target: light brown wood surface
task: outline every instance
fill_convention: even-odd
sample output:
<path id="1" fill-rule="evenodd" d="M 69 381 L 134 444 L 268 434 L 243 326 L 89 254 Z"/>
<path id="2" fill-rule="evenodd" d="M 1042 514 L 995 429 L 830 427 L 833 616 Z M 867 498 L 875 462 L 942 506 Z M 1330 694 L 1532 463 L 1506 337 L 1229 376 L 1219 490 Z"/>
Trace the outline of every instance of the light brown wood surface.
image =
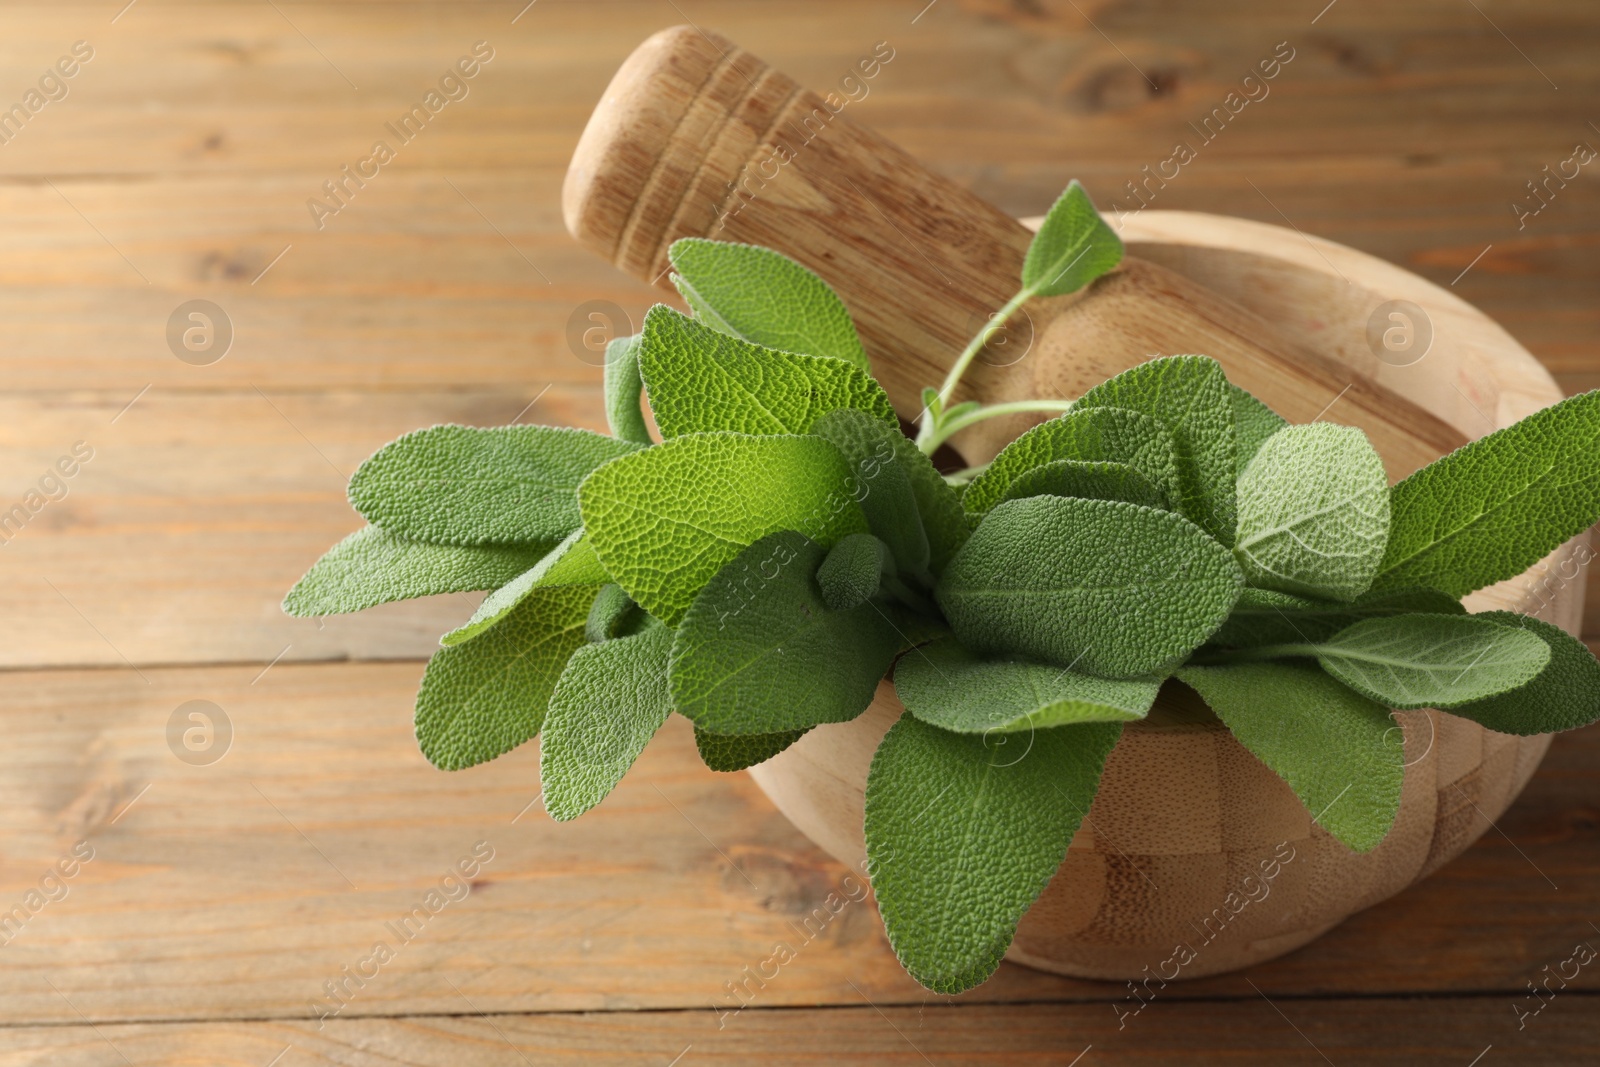
<path id="1" fill-rule="evenodd" d="M 1178 987 L 1117 1031 L 1116 990 L 1005 965 L 992 984 L 956 1003 L 925 995 L 901 975 L 869 910 L 850 911 L 721 1032 L 708 1003 L 826 898 L 845 872 L 780 817 L 747 777 L 704 772 L 680 723 L 669 726 L 613 800 L 569 828 L 520 811 L 537 793 L 537 746 L 461 776 L 428 769 L 410 738 L 411 698 L 431 636 L 469 613 L 464 599 L 307 624 L 276 613 L 286 583 L 355 522 L 336 475 L 390 436 L 433 421 L 506 422 L 543 393 L 522 419 L 598 426 L 600 369 L 566 347 L 567 318 L 584 300 L 612 300 L 635 322 L 661 294 L 610 269 L 563 233 L 561 179 L 588 114 L 620 62 L 649 32 L 688 20 L 737 40 L 807 85 L 827 87 L 882 38 L 898 53 L 851 114 L 1010 215 L 1038 214 L 1071 176 L 1104 199 L 1136 175 L 1284 38 L 1300 50 L 1265 101 L 1252 105 L 1152 205 L 1240 216 L 1333 238 L 1451 286 L 1489 313 L 1542 360 L 1567 392 L 1599 386 L 1600 196 L 1588 168 L 1519 232 L 1507 201 L 1593 130 L 1595 13 L 1561 1 L 1479 4 L 1516 46 L 1455 0 L 1303 10 L 1258 0 L 1226 6 L 939 2 L 912 25 L 922 3 L 559 2 L 517 3 L 138 3 L 112 22 L 120 3 L 13 4 L 2 13 L 0 98 L 16 100 L 74 39 L 92 40 L 97 58 L 0 153 L 0 471 L 9 503 L 77 439 L 93 443 L 97 458 L 0 555 L 5 627 L 0 875 L 10 907 L 81 837 L 97 857 L 0 952 L 0 1064 L 408 1064 L 616 1062 L 735 1062 L 1068 1063 L 1127 1062 L 1324 1063 L 1296 1026 L 1336 1063 L 1471 1064 L 1586 1062 L 1600 1046 L 1589 967 L 1519 1032 L 1511 1006 L 1597 922 L 1596 731 L 1559 737 L 1520 800 L 1454 864 L 1298 952 L 1248 972 Z M 498 849 L 478 884 L 319 1034 L 307 1002 L 479 838 Z M 483 75 L 320 232 L 304 203 L 480 38 L 497 48 Z M 178 362 L 162 338 L 172 308 L 197 296 L 222 303 L 238 327 L 233 351 L 208 368 Z M 236 722 L 234 749 L 210 768 L 182 765 L 166 747 L 166 719 L 188 699 L 216 700 Z"/>

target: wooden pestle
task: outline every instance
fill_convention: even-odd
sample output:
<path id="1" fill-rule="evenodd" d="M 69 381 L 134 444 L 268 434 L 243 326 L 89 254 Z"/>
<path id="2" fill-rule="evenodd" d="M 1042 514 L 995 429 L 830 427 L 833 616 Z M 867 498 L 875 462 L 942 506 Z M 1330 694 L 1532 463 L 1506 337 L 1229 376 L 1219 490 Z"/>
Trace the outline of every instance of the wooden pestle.
<path id="1" fill-rule="evenodd" d="M 903 418 L 918 416 L 923 386 L 938 386 L 963 346 L 1016 291 L 1031 233 L 1020 223 L 841 114 L 842 97 L 821 98 L 725 39 L 682 25 L 653 34 L 621 66 L 582 135 L 563 185 L 563 211 L 572 236 L 630 274 L 669 287 L 667 249 L 679 237 L 700 236 L 772 247 L 815 270 L 839 293 L 853 316 L 878 378 Z M 1203 353 L 1220 361 L 1232 381 L 1257 395 L 1293 423 L 1323 415 L 1366 431 L 1395 480 L 1466 442 L 1461 434 L 1429 411 L 1282 337 L 1270 323 L 1164 267 L 1129 256 L 1118 269 L 1076 295 L 1032 300 L 1024 309 L 1032 324 L 1032 348 L 1014 365 L 973 364 L 954 399 L 988 402 L 1079 396 L 1101 380 L 1159 354 Z M 984 462 L 1041 415 L 1019 415 L 980 422 L 952 442 L 970 464 Z M 1014 346 L 1027 343 L 1024 325 L 1010 331 Z"/>

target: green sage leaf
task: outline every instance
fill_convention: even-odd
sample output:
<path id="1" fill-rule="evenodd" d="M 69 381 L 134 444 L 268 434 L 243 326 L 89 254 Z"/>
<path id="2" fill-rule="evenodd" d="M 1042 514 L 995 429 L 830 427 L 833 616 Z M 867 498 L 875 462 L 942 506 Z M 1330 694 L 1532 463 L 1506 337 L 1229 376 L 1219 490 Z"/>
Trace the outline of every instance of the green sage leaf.
<path id="1" fill-rule="evenodd" d="M 616 338 L 607 344 L 604 374 L 604 395 L 608 425 L 613 436 L 621 440 L 648 446 L 653 442 L 641 407 L 642 379 L 639 368 L 638 353 L 641 337 L 634 335 Z"/>
<path id="2" fill-rule="evenodd" d="M 536 589 L 570 585 L 600 585 L 610 580 L 581 529 L 574 531 L 533 565 L 494 590 L 480 604 L 466 624 L 440 637 L 440 644 L 447 647 L 462 644 L 485 632 L 502 620 Z"/>
<path id="3" fill-rule="evenodd" d="M 1119 723 L 1100 723 L 1058 727 L 1000 739 L 948 732 L 906 714 L 887 732 L 872 761 L 866 789 L 865 833 L 871 882 L 892 948 L 912 978 L 936 992 L 955 994 L 983 982 L 997 968 L 1021 918 L 1059 868 L 1098 787 L 1104 764 L 1122 729 Z"/>
<path id="4" fill-rule="evenodd" d="M 823 601 L 830 610 L 843 611 L 862 605 L 879 591 L 885 573 L 893 573 L 893 564 L 887 546 L 872 534 L 851 534 L 843 538 L 829 551 L 816 572 L 816 580 Z"/>
<path id="5" fill-rule="evenodd" d="M 1228 550 L 1180 515 L 1120 502 L 1047 497 L 1004 502 L 989 513 L 944 574 L 935 594 L 959 641 L 976 651 L 1023 655 L 1092 674 L 1117 678 L 1157 673 L 1177 663 L 1207 639 L 1228 616 L 1242 585 L 1242 575 Z"/>
<path id="6" fill-rule="evenodd" d="M 430 543 L 461 545 L 542 543 L 560 541 L 580 525 L 576 488 L 590 472 L 608 461 L 636 450 L 639 445 L 583 430 L 520 425 L 489 428 L 443 425 L 408 433 L 383 447 L 358 468 L 349 485 L 350 502 L 368 521 L 393 534 Z"/>
<path id="7" fill-rule="evenodd" d="M 501 623 L 479 639 L 437 651 L 427 665 L 416 702 L 415 733 L 424 756 L 440 769 L 455 770 L 488 761 L 535 737 L 542 727 L 551 695 L 570 657 L 584 642 L 585 622 L 596 590 L 586 585 L 539 589 L 521 602 Z"/>
<path id="8" fill-rule="evenodd" d="M 1236 472 L 1242 474 L 1262 444 L 1280 430 L 1290 424 L 1255 396 L 1230 382 L 1228 387 L 1233 409 L 1236 444 Z"/>
<path id="9" fill-rule="evenodd" d="M 573 652 L 551 695 L 541 741 L 540 771 L 546 810 L 557 821 L 569 821 L 598 805 L 616 786 L 672 711 L 667 686 L 668 660 L 674 634 L 667 627 L 657 627 L 636 635 L 585 645 Z"/>
<path id="10" fill-rule="evenodd" d="M 769 349 L 720 332 L 661 304 L 646 315 L 639 354 L 640 366 L 653 414 L 664 439 L 697 432 L 727 431 L 754 434 L 807 434 L 819 418 L 832 411 L 849 408 L 865 411 L 895 428 L 899 424 L 883 388 L 861 369 L 838 359 Z"/>
<path id="11" fill-rule="evenodd" d="M 917 468 L 903 460 L 895 439 L 911 444 L 898 430 L 861 411 L 845 409 L 829 413 L 816 422 L 813 432 L 833 444 L 843 455 L 858 483 L 854 495 L 860 504 L 871 532 L 888 546 L 899 568 L 916 575 L 926 575 L 931 557 L 929 538 L 910 471 Z M 945 492 L 959 520 L 965 521 L 948 487 Z M 937 481 L 943 483 L 924 456 L 922 465 Z"/>
<path id="12" fill-rule="evenodd" d="M 786 749 L 810 730 L 806 729 L 767 734 L 739 735 L 722 735 L 709 733 L 696 726 L 694 733 L 697 749 L 705 765 L 713 771 L 724 772 L 740 771 L 767 761 Z"/>
<path id="13" fill-rule="evenodd" d="M 1074 292 L 1115 268 L 1123 256 L 1122 241 L 1099 215 L 1080 183 L 1074 179 L 1051 208 L 1031 242 L 1022 269 L 1022 281 L 1025 288 L 1040 296 L 1054 296 Z"/>
<path id="14" fill-rule="evenodd" d="M 1014 480 L 1006 491 L 1003 499 L 1020 499 L 1032 496 L 1047 495 L 1121 501 L 1164 510 L 1169 506 L 1164 494 L 1145 476 L 1128 464 L 1104 461 L 1057 460 L 1026 471 Z"/>
<path id="15" fill-rule="evenodd" d="M 1005 499 L 1014 481 L 1029 471 L 1059 460 L 1125 463 L 1139 472 L 1169 500 L 1181 499 L 1173 440 L 1158 420 L 1142 413 L 1106 407 L 1076 409 L 1028 430 L 999 453 L 986 469 L 968 486 L 961 503 L 969 515 L 982 516 Z"/>
<path id="16" fill-rule="evenodd" d="M 896 663 L 894 682 L 896 693 L 908 712 L 925 722 L 958 733 L 1004 733 L 1089 722 L 1125 722 L 1145 717 L 1160 688 L 1160 679 L 1111 680 L 1069 671 L 1054 666 L 1012 658 L 981 658 L 954 640 L 945 639 L 927 645 Z"/>
<path id="17" fill-rule="evenodd" d="M 308 617 L 354 612 L 383 603 L 446 593 L 490 589 L 507 581 L 542 556 L 548 546 L 537 544 L 506 546 L 445 546 L 411 541 L 368 525 L 345 538 L 323 555 L 287 594 L 282 609 L 291 616 Z"/>
<path id="18" fill-rule="evenodd" d="M 1485 612 L 1473 617 L 1527 630 L 1542 639 L 1550 649 L 1550 662 L 1532 681 L 1508 693 L 1453 707 L 1450 712 L 1502 733 L 1525 736 L 1573 729 L 1600 720 L 1600 663 L 1584 643 L 1558 627 L 1544 621 L 1506 611 Z"/>
<path id="19" fill-rule="evenodd" d="M 1513 690 L 1534 679 L 1550 662 L 1550 646 L 1533 631 L 1468 615 L 1412 615 L 1366 619 L 1311 647 L 1324 670 L 1353 689 L 1394 709 L 1451 708 Z"/>
<path id="20" fill-rule="evenodd" d="M 1383 557 L 1390 523 L 1388 484 L 1381 459 L 1360 430 L 1331 424 L 1288 426 L 1264 443 L 1238 482 L 1238 532 L 1235 553 L 1249 583 L 1297 595 L 1351 602 L 1369 589 Z"/>
<path id="21" fill-rule="evenodd" d="M 721 332 L 773 349 L 839 359 L 867 372 L 869 363 L 846 307 L 821 277 L 787 257 L 765 247 L 692 238 L 676 240 L 667 253 L 674 269 L 672 280 L 699 319 Z"/>
<path id="22" fill-rule="evenodd" d="M 1210 640 L 1216 646 L 1247 647 L 1268 644 L 1321 641 L 1365 618 L 1410 614 L 1465 614 L 1465 608 L 1448 594 L 1428 589 L 1408 589 L 1366 594 L 1349 603 L 1316 600 L 1270 590 L 1247 587 L 1243 590 L 1229 618 Z"/>
<path id="23" fill-rule="evenodd" d="M 1388 709 L 1348 689 L 1309 664 L 1253 663 L 1218 667 L 1191 667 L 1179 671 L 1176 677 L 1197 691 L 1242 745 L 1287 782 L 1316 822 L 1353 851 L 1368 852 L 1382 842 L 1393 824 L 1399 808 L 1404 771 L 1403 741 Z"/>
<path id="24" fill-rule="evenodd" d="M 717 734 L 762 734 L 803 729 L 821 723 L 846 721 L 857 717 L 870 703 L 900 644 L 896 630 L 876 604 L 864 603 L 843 612 L 828 608 L 815 579 L 826 552 L 815 541 L 788 530 L 762 538 L 743 552 L 709 582 L 684 617 L 673 646 L 669 679 L 674 707 L 701 728 Z"/>
<path id="25" fill-rule="evenodd" d="M 645 610 L 669 625 L 676 625 L 705 584 L 747 546 L 775 530 L 795 530 L 830 548 L 844 534 L 866 531 L 865 519 L 847 488 L 849 472 L 838 451 L 821 438 L 806 436 L 752 436 L 720 433 L 682 436 L 622 458 L 597 470 L 583 485 L 579 497 L 589 539 L 603 567 Z"/>
<path id="26" fill-rule="evenodd" d="M 1156 419 L 1170 435 L 1174 448 L 1178 490 L 1171 500 L 1179 511 L 1225 545 L 1233 544 L 1236 515 L 1235 495 L 1236 455 L 1233 402 L 1230 387 L 1219 363 L 1203 356 L 1177 356 L 1154 359 L 1131 368 L 1089 390 L 1076 404 L 1074 411 L 1106 407 L 1135 411 Z"/>
<path id="27" fill-rule="evenodd" d="M 1387 548 L 1374 589 L 1427 585 L 1458 597 L 1518 574 L 1600 518 L 1600 393 L 1598 389 L 1566 400 L 1463 447 L 1411 475 L 1391 489 L 1393 519 Z"/>

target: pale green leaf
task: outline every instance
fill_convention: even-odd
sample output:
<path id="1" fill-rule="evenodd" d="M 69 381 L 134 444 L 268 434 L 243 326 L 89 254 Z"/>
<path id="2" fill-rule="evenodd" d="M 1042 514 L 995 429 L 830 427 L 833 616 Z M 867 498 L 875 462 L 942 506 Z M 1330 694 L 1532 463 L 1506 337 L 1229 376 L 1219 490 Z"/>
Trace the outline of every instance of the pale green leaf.
<path id="1" fill-rule="evenodd" d="M 1158 420 L 1171 437 L 1176 465 L 1178 492 L 1169 496 L 1174 507 L 1224 544 L 1234 544 L 1236 453 L 1233 401 L 1229 384 L 1219 364 L 1204 356 L 1176 356 L 1149 360 L 1097 385 L 1078 400 L 1075 411 L 1106 407 L 1135 411 Z"/>
<path id="2" fill-rule="evenodd" d="M 1382 461 L 1361 430 L 1324 423 L 1286 427 L 1265 442 L 1238 481 L 1238 530 L 1235 553 L 1250 584 L 1293 594 L 1342 601 L 1352 601 L 1367 591 L 1383 557 L 1390 523 L 1388 484 Z"/>
<path id="3" fill-rule="evenodd" d="M 1553 624 L 1512 612 L 1499 611 L 1482 613 L 1474 617 L 1525 629 L 1544 640 L 1550 650 L 1550 662 L 1531 682 L 1505 694 L 1453 707 L 1450 712 L 1502 733 L 1530 735 L 1574 729 L 1600 720 L 1600 663 L 1584 643 Z"/>
<path id="4" fill-rule="evenodd" d="M 674 269 L 673 281 L 699 318 L 720 331 L 774 349 L 840 359 L 866 371 L 869 364 L 847 309 L 830 287 L 813 272 L 777 252 L 760 246 L 686 238 L 674 242 L 667 253 Z"/>
<path id="5" fill-rule="evenodd" d="M 1136 412 L 1106 407 L 1091 407 L 1072 411 L 1030 429 L 1006 447 L 968 487 L 961 501 L 969 515 L 981 516 L 1006 498 L 1013 482 L 1027 472 L 1056 461 L 1122 462 L 1136 469 L 1169 500 L 1181 499 L 1173 440 L 1157 419 Z"/>
<path id="6" fill-rule="evenodd" d="M 1192 667 L 1179 671 L 1176 677 L 1196 690 L 1242 745 L 1287 782 L 1318 824 L 1355 852 L 1367 852 L 1379 845 L 1392 827 L 1399 807 L 1404 770 L 1403 738 L 1388 709 L 1354 692 L 1308 664 L 1252 663 L 1220 667 Z"/>
<path id="7" fill-rule="evenodd" d="M 656 305 L 646 316 L 639 353 L 640 367 L 654 417 L 664 439 L 697 432 L 729 431 L 753 434 L 805 434 L 827 412 L 849 408 L 865 411 L 895 428 L 899 423 L 883 389 L 865 371 L 838 359 L 769 349 L 719 332 L 664 305 Z"/>
<path id="8" fill-rule="evenodd" d="M 441 544 L 509 544 L 560 541 L 580 525 L 576 488 L 591 471 L 610 460 L 636 450 L 640 446 L 585 430 L 519 425 L 490 428 L 442 425 L 409 433 L 388 444 L 363 463 L 349 482 L 350 503 L 371 523 L 402 537 Z"/>
<path id="9" fill-rule="evenodd" d="M 697 749 L 703 761 L 710 770 L 721 772 L 735 772 L 765 762 L 786 749 L 809 731 L 798 730 L 767 734 L 743 735 L 724 735 L 712 734 L 696 727 L 694 733 Z"/>
<path id="10" fill-rule="evenodd" d="M 1006 733 L 1088 722 L 1123 722 L 1144 718 L 1159 691 L 1160 679 L 1111 680 L 1065 670 L 1058 667 L 1014 658 L 981 658 L 954 640 L 945 639 L 921 647 L 918 651 L 901 658 L 895 667 L 895 691 L 907 710 L 923 721 L 959 733 Z"/>
<path id="11" fill-rule="evenodd" d="M 975 651 L 1024 655 L 1096 675 L 1122 677 L 1156 673 L 1175 664 L 1206 640 L 1226 618 L 1242 585 L 1242 575 L 1228 550 L 1180 515 L 1120 502 L 1051 497 L 1004 502 L 989 513 L 944 574 L 936 594 L 957 638 Z"/>
<path id="12" fill-rule="evenodd" d="M 901 459 L 895 439 L 910 444 L 897 427 L 892 427 L 860 410 L 837 410 L 817 420 L 813 432 L 838 447 L 857 481 L 854 496 L 861 505 L 871 531 L 888 546 L 900 569 L 916 575 L 926 574 L 930 561 L 930 545 L 910 471 L 917 468 Z M 959 504 L 946 488 L 952 506 L 960 518 Z M 924 456 L 922 465 L 942 484 Z"/>
<path id="13" fill-rule="evenodd" d="M 1514 690 L 1535 678 L 1550 661 L 1550 646 L 1533 631 L 1469 615 L 1408 615 L 1366 619 L 1307 649 L 1329 674 L 1357 691 L 1394 709 L 1449 708 Z"/>
<path id="14" fill-rule="evenodd" d="M 933 991 L 954 994 L 983 982 L 996 969 L 1013 937 L 1018 922 L 1056 872 L 1097 789 L 1105 761 L 1120 735 L 1121 723 L 1098 723 L 1042 729 L 1031 734 L 992 738 L 946 731 L 906 714 L 889 730 L 873 758 L 867 782 L 864 826 L 871 882 L 892 948 L 911 976 Z"/>
<path id="15" fill-rule="evenodd" d="M 1236 472 L 1242 474 L 1262 444 L 1275 433 L 1289 425 L 1287 421 L 1254 396 L 1230 382 L 1228 387 L 1233 409 L 1236 444 Z"/>
<path id="16" fill-rule="evenodd" d="M 546 810 L 558 821 L 569 821 L 595 807 L 613 790 L 672 711 L 667 688 L 667 665 L 674 634 L 667 627 L 657 627 L 637 635 L 582 646 L 573 653 L 550 698 L 541 741 L 540 773 Z"/>
<path id="17" fill-rule="evenodd" d="M 641 394 L 643 386 L 638 363 L 639 335 L 614 338 L 607 346 L 604 374 L 604 394 L 608 426 L 613 436 L 621 440 L 647 445 L 653 442 L 641 408 Z"/>
<path id="18" fill-rule="evenodd" d="M 533 565 L 498 587 L 483 600 L 467 623 L 441 637 L 440 644 L 446 646 L 459 645 L 485 632 L 502 620 L 535 589 L 562 585 L 598 585 L 608 582 L 609 578 L 581 529 L 574 531 Z"/>
<path id="19" fill-rule="evenodd" d="M 1040 296 L 1064 295 L 1082 288 L 1112 269 L 1122 260 L 1123 248 L 1121 240 L 1099 215 L 1080 183 L 1074 179 L 1051 208 L 1031 242 L 1022 269 L 1022 281 L 1025 288 Z"/>
<path id="20" fill-rule="evenodd" d="M 1464 606 L 1447 594 L 1431 589 L 1410 589 L 1366 594 L 1349 603 L 1316 600 L 1270 590 L 1247 587 L 1243 590 L 1229 618 L 1211 639 L 1212 645 L 1246 647 L 1267 644 L 1320 641 L 1366 618 L 1416 613 L 1429 614 L 1464 614 Z"/>
<path id="21" fill-rule="evenodd" d="M 899 636 L 879 606 L 866 602 L 844 612 L 829 609 L 814 579 L 826 553 L 820 545 L 796 533 L 781 530 L 755 543 L 710 581 L 684 617 L 673 647 L 669 677 L 674 707 L 701 728 L 717 734 L 760 734 L 802 729 L 821 723 L 847 721 L 864 711 L 898 650 Z"/>
<path id="22" fill-rule="evenodd" d="M 1144 475 L 1128 464 L 1106 461 L 1057 460 L 1026 471 L 1014 480 L 1006 491 L 1004 499 L 1020 499 L 1032 496 L 1049 495 L 1123 501 L 1128 503 L 1163 509 L 1169 507 L 1165 495 Z"/>
<path id="23" fill-rule="evenodd" d="M 368 525 L 345 538 L 322 556 L 287 594 L 282 609 L 291 616 L 310 617 L 353 612 L 388 602 L 446 593 L 490 589 L 502 584 L 541 558 L 548 546 L 537 544 L 509 546 L 444 546 L 410 541 Z"/>
<path id="24" fill-rule="evenodd" d="M 1600 389 L 1571 398 L 1461 448 L 1410 476 L 1391 489 L 1393 518 L 1387 549 L 1373 588 L 1434 587 L 1458 597 L 1520 573 L 1600 518 Z"/>
<path id="25" fill-rule="evenodd" d="M 751 436 L 721 433 L 683 436 L 612 462 L 594 473 L 583 485 L 579 498 L 589 538 L 605 570 L 646 610 L 669 625 L 676 625 L 704 585 L 747 546 L 776 530 L 795 530 L 830 548 L 844 534 L 866 531 L 865 519 L 848 489 L 850 473 L 840 453 L 826 441 L 812 436 Z"/>
<path id="26" fill-rule="evenodd" d="M 416 701 L 415 730 L 424 757 L 441 769 L 454 770 L 488 761 L 535 737 L 542 727 L 551 694 L 569 658 L 584 642 L 585 622 L 596 590 L 590 586 L 564 586 L 537 590 L 488 633 L 463 645 L 439 649 L 428 663 Z"/>

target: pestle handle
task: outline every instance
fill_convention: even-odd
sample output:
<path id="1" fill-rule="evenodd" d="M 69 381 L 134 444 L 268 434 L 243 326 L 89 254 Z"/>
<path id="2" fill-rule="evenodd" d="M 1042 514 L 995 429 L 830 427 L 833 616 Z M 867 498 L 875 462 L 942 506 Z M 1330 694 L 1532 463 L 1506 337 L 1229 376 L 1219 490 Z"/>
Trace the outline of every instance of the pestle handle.
<path id="1" fill-rule="evenodd" d="M 697 236 L 762 245 L 789 255 L 820 274 L 844 299 L 884 388 L 903 417 L 919 413 L 921 388 L 938 384 L 963 346 L 1016 290 L 1031 234 L 1023 225 L 845 116 L 839 98 L 825 100 L 725 39 L 684 26 L 661 31 L 644 42 L 620 67 L 579 141 L 562 190 L 567 228 L 579 241 L 633 276 L 667 286 L 667 249 L 677 238 Z M 1218 360 L 1235 383 L 1259 396 L 1293 422 L 1311 421 L 1339 395 L 1337 419 L 1365 429 L 1396 479 L 1466 442 L 1462 434 L 1416 403 L 1367 381 L 1356 382 L 1336 360 L 1296 347 L 1266 321 L 1160 265 L 1127 257 L 1122 267 L 1080 294 L 1032 301 L 1027 308 L 1034 332 L 1033 350 L 1015 367 L 975 365 L 956 398 L 994 402 L 1031 397 L 1074 397 L 1096 382 L 1158 354 L 1202 352 Z M 1037 417 L 1017 416 L 977 424 L 957 444 L 969 462 L 984 461 Z"/>

